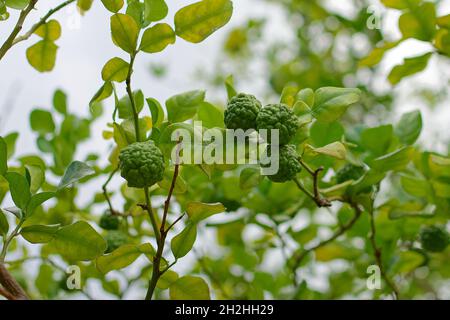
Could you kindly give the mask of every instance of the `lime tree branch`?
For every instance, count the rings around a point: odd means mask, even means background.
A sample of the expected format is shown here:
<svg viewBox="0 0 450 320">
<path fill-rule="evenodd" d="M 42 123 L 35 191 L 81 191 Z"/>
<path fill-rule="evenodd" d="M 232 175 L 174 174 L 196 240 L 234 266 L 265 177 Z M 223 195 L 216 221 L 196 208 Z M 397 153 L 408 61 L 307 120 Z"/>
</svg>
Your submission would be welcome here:
<svg viewBox="0 0 450 320">
<path fill-rule="evenodd" d="M 25 292 L 20 285 L 8 271 L 2 262 L 0 262 L 0 295 L 2 295 L 6 298 L 10 300 L 27 300 L 28 298 Z"/>
<path fill-rule="evenodd" d="M 0 254 L 0 290 L 1 288 L 0 295 L 1 295 L 10 300 L 24 300 L 28 299 L 27 295 L 20 285 L 12 276 L 7 270 L 4 264 L 8 248 L 14 238 L 18 236 L 20 232 L 20 229 L 24 221 L 23 218 L 17 225 L 10 235 L 4 238 L 2 250 Z"/>
<path fill-rule="evenodd" d="M 12 45 L 14 45 L 22 41 L 24 41 L 30 38 L 33 34 L 41 25 L 45 24 L 50 17 L 54 14 L 72 3 L 76 1 L 77 0 L 69 0 L 62 3 L 56 7 L 48 11 L 46 15 L 45 15 L 27 31 L 24 35 L 20 36 L 19 36 L 13 41 Z"/>
<path fill-rule="evenodd" d="M 165 202 L 164 207 L 162 222 L 160 228 L 160 239 L 158 245 L 157 252 L 153 260 L 153 265 L 152 276 L 149 283 L 149 287 L 146 296 L 146 300 L 151 300 L 158 281 L 165 271 L 162 272 L 160 269 L 161 261 L 164 249 L 165 243 L 166 238 L 168 233 L 175 223 L 181 220 L 182 216 L 176 220 L 173 224 L 166 229 L 166 223 L 172 197 L 175 187 L 176 183 L 179 173 L 179 163 L 177 159 L 171 184 L 168 195 Z"/>
<path fill-rule="evenodd" d="M 9 50 L 15 45 L 30 38 L 37 29 L 41 26 L 46 23 L 49 18 L 57 12 L 76 1 L 77 0 L 68 0 L 64 2 L 52 9 L 48 11 L 46 15 L 45 15 L 26 32 L 20 37 L 19 34 L 23 28 L 23 25 L 26 19 L 29 14 L 34 8 L 38 0 L 31 0 L 28 6 L 23 10 L 21 12 L 14 28 L 10 35 L 3 44 L 0 48 L 0 60 L 4 57 Z"/>
<path fill-rule="evenodd" d="M 141 139 L 139 123 L 139 116 L 134 97 L 131 84 L 131 79 L 133 71 L 134 63 L 136 58 L 137 52 L 133 52 L 130 56 L 129 68 L 126 80 L 126 90 L 129 97 L 132 109 L 133 116 L 135 129 L 136 139 L 138 143 Z"/>
<path fill-rule="evenodd" d="M 376 229 L 373 209 L 369 211 L 370 222 L 370 226 L 371 230 L 369 238 L 372 248 L 374 252 L 374 256 L 382 277 L 388 286 L 391 288 L 394 299 L 399 299 L 399 292 L 396 286 L 392 280 L 388 276 L 385 270 L 382 260 L 382 253 L 381 249 L 377 246 L 376 239 Z"/>
<path fill-rule="evenodd" d="M 28 6 L 20 12 L 19 17 L 11 33 L 0 48 L 0 60 L 4 57 L 7 52 L 13 45 L 15 39 L 22 29 L 25 21 L 30 12 L 33 10 L 38 0 L 31 0 Z"/>
<path fill-rule="evenodd" d="M 329 244 L 337 239 L 351 229 L 361 216 L 362 212 L 361 208 L 356 204 L 351 204 L 351 205 L 355 212 L 354 217 L 350 221 L 345 224 L 340 226 L 338 230 L 329 238 L 309 248 L 295 252 L 293 256 L 291 262 L 291 267 L 293 274 L 294 279 L 294 283 L 296 286 L 298 285 L 297 272 L 296 272 L 303 260 L 312 252 L 316 250 Z"/>
<path fill-rule="evenodd" d="M 113 208 L 113 206 L 110 198 L 108 192 L 107 188 L 112 179 L 117 172 L 118 170 L 118 168 L 117 168 L 111 172 L 106 181 L 103 185 L 102 188 L 104 196 L 107 202 L 112 215 L 116 215 L 117 213 Z"/>
</svg>

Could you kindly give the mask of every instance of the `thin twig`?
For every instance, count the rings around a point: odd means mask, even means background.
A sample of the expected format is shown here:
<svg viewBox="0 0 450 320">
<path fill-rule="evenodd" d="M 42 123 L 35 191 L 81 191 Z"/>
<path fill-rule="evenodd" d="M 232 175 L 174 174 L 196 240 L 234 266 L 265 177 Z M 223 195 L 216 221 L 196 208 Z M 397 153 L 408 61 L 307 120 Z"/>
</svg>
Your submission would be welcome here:
<svg viewBox="0 0 450 320">
<path fill-rule="evenodd" d="M 351 204 L 352 208 L 354 209 L 355 213 L 354 217 L 346 224 L 342 225 L 331 237 L 307 249 L 301 250 L 303 251 L 298 251 L 294 254 L 293 259 L 292 267 L 291 268 L 293 272 L 294 279 L 294 283 L 297 287 L 298 281 L 296 272 L 301 263 L 308 254 L 334 241 L 350 229 L 351 229 L 356 222 L 360 218 L 362 211 L 357 204 Z"/>
<path fill-rule="evenodd" d="M 170 206 L 170 202 L 175 188 L 176 182 L 179 172 L 179 163 L 178 159 L 177 159 L 170 189 L 164 205 L 164 211 L 161 225 L 160 230 L 160 241 L 158 241 L 158 246 L 156 254 L 154 258 L 153 265 L 152 278 L 150 279 L 149 286 L 146 296 L 146 300 L 151 300 L 155 289 L 158 282 L 163 273 L 160 269 L 160 265 L 164 249 L 166 237 L 170 228 L 166 230 L 165 225 L 167 218 L 168 213 Z"/>
<path fill-rule="evenodd" d="M 186 213 L 184 213 L 179 217 L 169 226 L 165 232 L 168 233 L 180 220 L 184 217 Z"/>
<path fill-rule="evenodd" d="M 0 48 L 0 60 L 3 58 L 8 51 L 13 45 L 13 43 L 19 33 L 22 29 L 27 16 L 28 16 L 30 12 L 34 9 L 35 5 L 38 1 L 39 0 L 31 0 L 28 6 L 20 12 L 19 17 L 13 30 L 9 36 Z"/>
<path fill-rule="evenodd" d="M 325 169 L 322 167 L 317 168 L 319 169 L 314 170 L 307 165 L 300 157 L 299 160 L 300 163 L 312 177 L 313 181 L 313 194 L 310 194 L 312 193 L 306 191 L 304 187 L 298 180 L 299 179 L 294 179 L 294 181 L 300 189 L 304 192 L 320 207 L 331 207 L 331 203 L 330 199 L 323 198 L 320 194 L 319 185 L 318 186 L 319 178 L 320 173 Z"/>
<path fill-rule="evenodd" d="M 399 292 L 394 282 L 390 279 L 386 273 L 382 260 L 382 253 L 381 249 L 377 246 L 376 241 L 376 229 L 373 208 L 369 212 L 370 222 L 370 226 L 371 230 L 369 238 L 374 254 L 375 259 L 380 271 L 380 273 L 387 285 L 391 288 L 393 297 L 397 300 L 399 297 Z"/>
<path fill-rule="evenodd" d="M 41 26 L 46 23 L 49 18 L 54 14 L 70 4 L 76 1 L 77 0 L 69 0 L 62 3 L 56 7 L 48 11 L 48 13 L 44 16 L 36 23 L 23 35 L 15 38 L 15 39 L 12 44 L 12 46 L 22 41 L 24 41 L 31 37 L 36 30 Z"/>
<path fill-rule="evenodd" d="M 131 77 L 133 72 L 133 68 L 137 52 L 130 54 L 130 57 L 129 68 L 126 80 L 126 90 L 130 100 L 130 102 L 132 109 L 134 122 L 136 138 L 136 141 L 139 142 L 141 141 L 141 137 L 139 123 L 139 116 L 138 111 L 136 107 L 134 96 L 131 85 Z"/>
<path fill-rule="evenodd" d="M 104 196 L 107 202 L 112 215 L 116 215 L 116 211 L 113 208 L 113 206 L 110 198 L 108 194 L 107 188 L 113 177 L 116 174 L 118 170 L 117 168 L 111 172 L 108 178 L 104 184 L 103 184 L 102 188 Z"/>
</svg>

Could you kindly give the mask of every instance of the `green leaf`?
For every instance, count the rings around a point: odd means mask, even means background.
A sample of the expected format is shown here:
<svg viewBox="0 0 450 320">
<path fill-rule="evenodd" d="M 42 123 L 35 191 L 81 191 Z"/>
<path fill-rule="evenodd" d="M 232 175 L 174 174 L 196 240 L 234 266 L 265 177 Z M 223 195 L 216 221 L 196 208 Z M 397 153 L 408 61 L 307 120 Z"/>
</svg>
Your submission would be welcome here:
<svg viewBox="0 0 450 320">
<path fill-rule="evenodd" d="M 261 174 L 260 169 L 254 168 L 246 168 L 241 171 L 239 184 L 241 189 L 246 190 L 248 190 L 258 186 L 261 182 L 263 180 L 263 176 Z"/>
<path fill-rule="evenodd" d="M 163 0 L 144 0 L 144 20 L 147 22 L 153 22 L 158 21 L 163 19 L 167 16 L 168 12 L 168 7 L 165 1 Z"/>
<path fill-rule="evenodd" d="M 12 214 L 17 217 L 18 220 L 22 219 L 23 215 L 23 213 L 21 209 L 17 207 L 8 207 L 10 208 L 5 208 L 1 209 L 5 212 L 8 212 Z"/>
<path fill-rule="evenodd" d="M 297 86 L 294 86 L 288 85 L 284 87 L 281 96 L 280 103 L 284 104 L 292 108 L 297 100 L 297 95 L 299 91 Z"/>
<path fill-rule="evenodd" d="M 235 96 L 238 94 L 234 86 L 234 80 L 232 75 L 229 75 L 225 80 L 225 85 L 227 92 L 228 100 L 230 100 Z"/>
<path fill-rule="evenodd" d="M 32 196 L 30 201 L 27 207 L 26 214 L 27 218 L 28 217 L 32 216 L 37 208 L 45 202 L 57 195 L 53 192 L 43 192 Z"/>
<path fill-rule="evenodd" d="M 343 126 L 338 122 L 334 122 L 328 123 L 319 121 L 315 121 L 310 128 L 310 136 L 313 143 L 315 147 L 321 147 L 329 144 L 336 141 L 340 141 L 344 135 L 345 132 Z"/>
<path fill-rule="evenodd" d="M 395 129 L 395 133 L 399 138 L 401 142 L 407 145 L 411 145 L 414 144 L 420 135 L 422 128 L 422 118 L 421 114 L 419 110 L 416 110 L 403 114 L 400 120 Z"/>
<path fill-rule="evenodd" d="M 128 95 L 126 95 L 121 99 L 119 100 L 118 104 L 119 118 L 122 119 L 129 119 L 133 118 L 133 108 L 131 102 L 131 101 Z M 140 90 L 136 90 L 138 91 L 133 92 L 134 101 L 136 110 L 138 114 L 140 113 L 143 108 L 144 104 L 144 95 L 142 91 Z"/>
<path fill-rule="evenodd" d="M 6 144 L 7 148 L 7 159 L 10 159 L 13 155 L 15 151 L 15 147 L 18 136 L 19 136 L 18 133 L 14 132 L 5 136 L 4 137 L 3 139 Z"/>
<path fill-rule="evenodd" d="M 32 67 L 34 67 L 37 71 L 42 72 L 47 72 L 52 71 L 55 65 L 58 46 L 53 42 L 49 40 L 42 40 L 27 49 L 26 54 L 28 61 Z"/>
<path fill-rule="evenodd" d="M 55 41 L 59 39 L 61 35 L 61 27 L 58 21 L 54 20 L 51 20 L 46 23 L 40 26 L 34 33 L 43 38 L 44 40 Z"/>
<path fill-rule="evenodd" d="M 34 109 L 30 115 L 30 123 L 32 130 L 33 130 L 41 134 L 53 133 L 55 129 L 55 124 L 51 113 L 48 111 L 40 109 Z"/>
<path fill-rule="evenodd" d="M 425 180 L 405 175 L 401 177 L 401 184 L 403 189 L 412 196 L 425 198 L 432 195 L 432 191 L 429 182 Z"/>
<path fill-rule="evenodd" d="M 103 84 L 95 94 L 91 100 L 89 104 L 90 107 L 92 111 L 92 109 L 95 104 L 104 100 L 111 96 L 113 92 L 113 87 L 112 83 L 108 81 Z"/>
<path fill-rule="evenodd" d="M 90 167 L 84 163 L 79 161 L 75 161 L 70 164 L 65 173 L 58 186 L 58 190 L 60 190 L 86 177 L 95 174 L 95 171 Z"/>
<path fill-rule="evenodd" d="M 113 270 L 119 270 L 124 268 L 132 264 L 139 256 L 143 254 L 150 255 L 154 255 L 155 251 L 153 247 L 148 243 L 147 244 L 137 245 L 125 245 L 120 247 L 114 251 L 110 254 L 103 256 L 99 257 L 96 262 L 97 268 L 101 273 L 105 274 Z"/>
<path fill-rule="evenodd" d="M 0 137 L 0 175 L 5 175 L 8 170 L 7 160 L 8 156 L 7 151 L 7 145 L 3 138 L 4 137 Z"/>
<path fill-rule="evenodd" d="M 199 277 L 189 276 L 185 276 L 180 278 L 170 285 L 169 289 L 170 299 L 175 300 L 209 300 L 210 296 L 209 289 L 207 283 L 203 279 Z"/>
<path fill-rule="evenodd" d="M 57 232 L 60 228 L 59 226 L 34 225 L 28 226 L 22 228 L 20 233 L 24 239 L 31 243 L 36 244 L 48 243 L 53 240 Z"/>
<path fill-rule="evenodd" d="M 17 207 L 23 210 L 25 210 L 31 198 L 30 185 L 25 177 L 16 172 L 7 172 L 5 177 L 9 184 L 9 187 L 12 199 Z"/>
<path fill-rule="evenodd" d="M 399 19 L 399 27 L 402 34 L 404 38 L 413 38 L 424 41 L 429 41 L 433 38 L 436 31 L 436 9 L 434 4 L 429 2 L 425 2 L 419 6 L 415 6 L 401 15 Z"/>
<path fill-rule="evenodd" d="M 384 5 L 385 6 L 389 8 L 399 9 L 400 10 L 407 9 L 411 7 L 417 6 L 417 4 L 419 4 L 421 0 L 381 0 L 381 1 Z"/>
<path fill-rule="evenodd" d="M 131 54 L 135 53 L 139 32 L 139 28 L 135 20 L 131 16 L 124 14 L 117 13 L 111 17 L 111 29 L 113 42 L 122 49 L 127 52 Z"/>
<path fill-rule="evenodd" d="M 318 89 L 315 93 L 315 102 L 311 112 L 314 117 L 319 120 L 325 122 L 332 122 L 337 120 L 345 113 L 349 106 L 359 101 L 361 93 L 359 89 L 343 88 L 327 87 Z"/>
<path fill-rule="evenodd" d="M 152 116 L 152 121 L 153 127 L 160 127 L 160 125 L 164 122 L 165 116 L 164 111 L 159 101 L 153 98 L 149 98 L 147 99 L 146 100 L 148 105 Z"/>
<path fill-rule="evenodd" d="M 317 148 L 315 148 L 310 145 L 305 145 L 308 150 L 308 151 L 314 154 L 318 154 L 325 155 L 341 160 L 345 160 L 347 152 L 345 146 L 340 142 L 334 142 L 330 144 L 323 147 Z"/>
<path fill-rule="evenodd" d="M 143 35 L 139 49 L 147 53 L 154 53 L 162 51 L 169 45 L 175 43 L 176 38 L 175 33 L 172 28 L 168 24 L 164 23 L 159 23 L 150 28 L 146 29 Z"/>
<path fill-rule="evenodd" d="M 198 118 L 202 123 L 203 127 L 208 128 L 219 128 L 224 127 L 224 115 L 223 110 L 208 102 L 201 103 L 197 113 L 198 114 Z"/>
<path fill-rule="evenodd" d="M 203 0 L 185 7 L 178 11 L 175 16 L 175 33 L 180 37 L 187 41 L 194 43 L 198 43 L 204 40 L 229 21 L 233 12 L 233 3 L 229 0 Z"/>
<path fill-rule="evenodd" d="M 179 277 L 177 273 L 171 270 L 167 270 L 160 278 L 157 284 L 157 287 L 162 290 L 165 290 L 169 288 Z"/>
<path fill-rule="evenodd" d="M 393 270 L 396 274 L 402 274 L 406 275 L 409 274 L 419 267 L 423 265 L 426 260 L 425 256 L 419 252 L 410 250 L 409 251 L 400 252 L 398 259 L 394 265 L 392 266 Z"/>
<path fill-rule="evenodd" d="M 385 172 L 393 170 L 401 170 L 405 168 L 408 163 L 412 160 L 414 152 L 414 148 L 410 147 L 405 147 L 391 153 L 375 159 L 370 163 L 371 167 L 381 172 Z"/>
<path fill-rule="evenodd" d="M 171 241 L 171 249 L 174 256 L 177 259 L 184 257 L 192 248 L 195 242 L 197 234 L 197 225 L 189 221 L 186 226 L 182 232 L 174 237 Z"/>
<path fill-rule="evenodd" d="M 191 91 L 176 95 L 170 98 L 166 102 L 166 106 L 168 114 L 168 120 L 173 123 L 176 122 L 182 122 L 192 118 L 197 112 L 202 102 L 204 102 L 205 96 L 205 92 L 197 90 L 198 91 Z"/>
<path fill-rule="evenodd" d="M 7 219 L 5 215 L 4 214 L 3 210 L 0 209 L 0 236 L 1 236 L 5 237 L 8 233 L 9 229 L 9 224 Z"/>
<path fill-rule="evenodd" d="M 104 65 L 104 66 L 102 70 L 102 79 L 105 81 L 112 81 L 121 82 L 125 81 L 128 75 L 129 71 L 129 64 L 121 58 L 116 57 L 111 59 Z"/>
<path fill-rule="evenodd" d="M 59 89 L 55 91 L 53 98 L 53 105 L 56 111 L 57 111 L 60 113 L 65 115 L 67 112 L 67 97 L 65 93 L 61 90 L 59 90 Z"/>
<path fill-rule="evenodd" d="M 40 188 L 45 181 L 45 172 L 43 168 L 43 167 L 36 165 L 25 165 L 26 169 L 30 176 L 30 190 L 32 194 L 36 193 Z"/>
<path fill-rule="evenodd" d="M 90 10 L 91 7 L 94 0 L 77 0 L 77 5 L 81 12 L 81 13 L 85 13 L 83 12 Z"/>
<path fill-rule="evenodd" d="M 361 144 L 365 149 L 370 151 L 373 155 L 378 156 L 385 154 L 389 147 L 391 143 L 393 134 L 393 129 L 392 125 L 385 125 L 366 129 L 361 133 Z"/>
<path fill-rule="evenodd" d="M 5 0 L 6 6 L 14 9 L 21 10 L 27 7 L 30 2 L 30 0 Z"/>
<path fill-rule="evenodd" d="M 60 254 L 70 261 L 86 261 L 93 260 L 102 255 L 106 249 L 107 246 L 105 241 L 89 224 L 83 221 L 80 221 L 70 225 L 63 227 L 57 231 L 52 242 L 59 254 Z"/>
<path fill-rule="evenodd" d="M 369 55 L 362 59 L 359 63 L 360 66 L 371 67 L 372 67 L 378 64 L 383 58 L 386 52 L 394 48 L 400 44 L 403 40 L 403 39 L 393 42 L 384 42 L 382 46 L 374 48 L 370 53 Z"/>
<path fill-rule="evenodd" d="M 186 211 L 190 219 L 193 223 L 197 223 L 201 221 L 206 219 L 211 216 L 226 211 L 226 208 L 220 203 L 215 203 L 211 204 L 198 202 L 189 202 L 186 207 Z"/>
<path fill-rule="evenodd" d="M 436 22 L 438 26 L 442 27 L 443 28 L 450 29 L 450 14 L 448 14 L 437 18 Z"/>
<path fill-rule="evenodd" d="M 389 75 L 388 74 L 388 79 L 392 85 L 396 85 L 404 78 L 412 75 L 422 71 L 426 69 L 429 60 L 432 55 L 431 52 L 423 55 L 404 59 L 403 64 L 395 66 L 391 71 Z"/>
<path fill-rule="evenodd" d="M 106 9 L 114 13 L 117 13 L 122 8 L 124 4 L 124 0 L 101 0 Z"/>
<path fill-rule="evenodd" d="M 37 277 L 35 281 L 35 285 L 39 292 L 43 297 L 49 298 L 53 298 L 57 294 L 58 290 L 58 282 L 55 281 L 54 276 L 54 270 L 52 266 L 48 264 L 41 264 L 39 268 L 39 272 Z"/>
</svg>

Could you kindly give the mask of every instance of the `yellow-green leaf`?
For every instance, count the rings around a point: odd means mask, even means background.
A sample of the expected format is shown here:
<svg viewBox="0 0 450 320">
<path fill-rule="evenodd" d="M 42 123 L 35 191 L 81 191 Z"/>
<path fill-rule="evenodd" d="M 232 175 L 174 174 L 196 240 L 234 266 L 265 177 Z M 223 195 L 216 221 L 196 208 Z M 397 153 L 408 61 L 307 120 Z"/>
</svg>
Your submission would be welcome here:
<svg viewBox="0 0 450 320">
<path fill-rule="evenodd" d="M 34 33 L 41 37 L 45 40 L 54 41 L 55 41 L 60 38 L 61 34 L 61 27 L 58 21 L 54 20 L 51 20 L 46 23 L 40 26 Z"/>
<path fill-rule="evenodd" d="M 128 75 L 129 69 L 129 64 L 121 58 L 115 57 L 108 61 L 105 65 L 102 70 L 102 79 L 105 81 L 112 81 L 121 82 L 125 81 Z"/>
<path fill-rule="evenodd" d="M 175 31 L 177 35 L 185 40 L 193 43 L 197 43 L 201 42 L 227 23 L 231 18 L 233 11 L 233 3 L 229 0 L 203 0 L 185 7 L 178 11 L 175 16 Z"/>
<path fill-rule="evenodd" d="M 47 40 L 42 40 L 27 49 L 26 54 L 28 60 L 31 65 L 37 70 L 41 72 L 48 72 L 54 69 L 56 59 L 56 55 L 58 47 L 53 41 Z"/>
<path fill-rule="evenodd" d="M 189 276 L 185 276 L 178 279 L 178 280 L 171 284 L 169 290 L 171 300 L 209 300 L 210 296 L 209 289 L 207 283 L 203 279 L 199 277 Z"/>
<path fill-rule="evenodd" d="M 175 43 L 175 33 L 169 25 L 165 23 L 160 23 L 150 28 L 146 29 L 143 35 L 140 46 L 140 50 L 149 53 L 154 53 L 162 51 L 170 44 Z"/>
<path fill-rule="evenodd" d="M 225 211 L 225 207 L 220 203 L 215 203 L 211 204 L 198 202 L 191 202 L 187 204 L 186 210 L 188 215 L 192 222 L 197 223 L 211 216 Z"/>
<path fill-rule="evenodd" d="M 125 245 L 120 247 L 114 251 L 110 254 L 102 256 L 97 259 L 97 269 L 104 274 L 105 274 L 113 270 L 117 270 L 122 269 L 130 265 L 142 254 L 150 255 L 154 255 L 155 251 L 151 244 L 147 243 L 148 244 L 136 245 Z"/>
<path fill-rule="evenodd" d="M 111 30 L 113 42 L 118 46 L 125 51 L 129 53 L 133 53 L 136 49 L 139 32 L 139 28 L 135 20 L 131 16 L 124 14 L 117 13 L 111 17 Z"/>
<path fill-rule="evenodd" d="M 124 0 L 101 0 L 106 9 L 114 13 L 116 13 L 122 8 L 124 4 Z"/>
</svg>

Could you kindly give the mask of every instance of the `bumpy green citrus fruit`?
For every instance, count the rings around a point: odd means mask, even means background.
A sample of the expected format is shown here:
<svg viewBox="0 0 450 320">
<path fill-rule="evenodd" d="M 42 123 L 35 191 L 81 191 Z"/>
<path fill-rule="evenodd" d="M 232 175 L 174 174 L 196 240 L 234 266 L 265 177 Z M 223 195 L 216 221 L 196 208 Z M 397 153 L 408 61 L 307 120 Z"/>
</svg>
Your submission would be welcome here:
<svg viewBox="0 0 450 320">
<path fill-rule="evenodd" d="M 110 253 L 118 248 L 123 245 L 127 244 L 128 242 L 128 236 L 124 233 L 121 231 L 113 230 L 111 231 L 110 231 L 106 234 L 105 239 L 107 244 L 107 248 L 106 253 Z"/>
<path fill-rule="evenodd" d="M 342 183 L 349 180 L 355 180 L 355 181 L 362 177 L 364 175 L 365 171 L 363 167 L 351 164 L 347 164 L 341 169 L 336 173 L 336 180 L 338 184 Z"/>
<path fill-rule="evenodd" d="M 228 129 L 241 129 L 245 130 L 252 129 L 256 129 L 256 118 L 261 108 L 261 103 L 252 95 L 241 93 L 230 99 L 224 114 L 224 123 Z"/>
<path fill-rule="evenodd" d="M 298 118 L 289 107 L 283 104 L 272 104 L 265 107 L 259 112 L 256 121 L 258 131 L 259 130 L 264 129 L 268 130 L 268 142 L 272 144 L 271 137 L 271 131 L 269 130 L 278 129 L 279 131 L 279 144 L 284 145 L 289 143 L 295 135 L 299 128 L 299 120 Z"/>
<path fill-rule="evenodd" d="M 104 229 L 107 230 L 116 230 L 119 228 L 120 222 L 120 218 L 116 215 L 112 215 L 110 211 L 111 210 L 107 210 L 101 217 L 99 222 L 99 226 Z"/>
<path fill-rule="evenodd" d="M 138 188 L 149 187 L 162 180 L 163 178 L 165 167 L 163 155 L 159 148 L 151 141 L 146 141 L 144 142 L 136 142 L 122 149 L 119 156 L 120 164 L 121 176 L 128 182 L 128 186 L 131 187 Z"/>
<path fill-rule="evenodd" d="M 430 226 L 423 229 L 420 234 L 420 239 L 423 249 L 424 249 L 430 252 L 441 252 L 445 250 L 449 243 L 449 235 L 447 231 L 443 228 L 438 226 Z"/>
<path fill-rule="evenodd" d="M 278 159 L 273 161 L 278 161 L 279 168 L 276 174 L 267 176 L 271 181 L 280 183 L 289 181 L 294 179 L 298 173 L 302 170 L 302 167 L 299 160 L 299 156 L 297 154 L 296 149 L 294 145 L 283 145 L 285 146 L 280 146 Z M 267 151 L 270 156 L 270 146 Z M 263 165 L 263 167 L 267 167 L 270 165 Z"/>
</svg>

